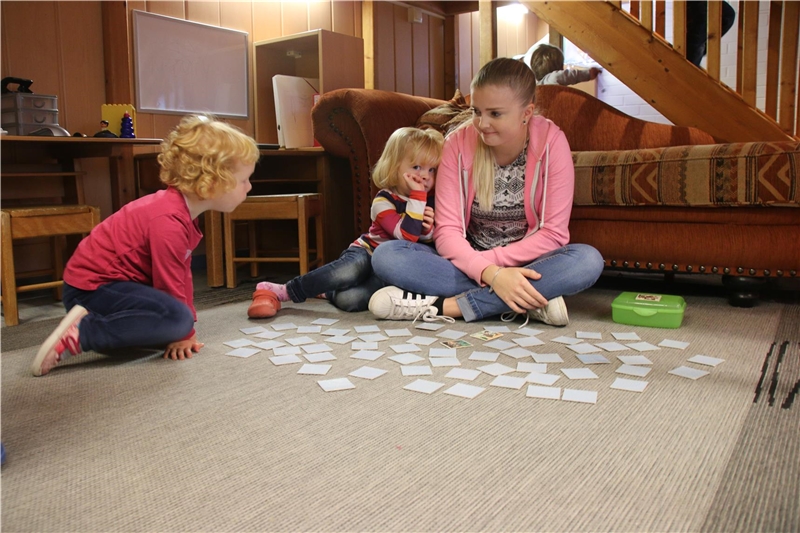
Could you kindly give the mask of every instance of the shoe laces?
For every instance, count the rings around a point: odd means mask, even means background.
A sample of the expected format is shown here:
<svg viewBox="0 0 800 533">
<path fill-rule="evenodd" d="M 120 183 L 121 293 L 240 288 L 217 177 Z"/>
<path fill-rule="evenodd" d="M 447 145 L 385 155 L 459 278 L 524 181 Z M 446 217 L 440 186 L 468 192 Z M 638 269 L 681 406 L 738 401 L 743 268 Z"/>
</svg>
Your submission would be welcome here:
<svg viewBox="0 0 800 533">
<path fill-rule="evenodd" d="M 447 323 L 454 323 L 455 319 L 451 317 L 440 315 L 437 314 L 437 309 L 433 306 L 429 306 L 429 307 L 420 311 L 413 320 L 412 325 L 420 318 L 425 322 L 434 322 L 439 321 Z"/>
<path fill-rule="evenodd" d="M 501 314 L 500 318 L 502 322 L 513 322 L 517 317 L 520 314 L 515 312 L 511 311 Z M 516 329 L 522 329 L 528 324 L 530 317 L 528 313 L 525 313 L 525 320 L 522 325 L 521 325 Z"/>
<path fill-rule="evenodd" d="M 79 329 L 76 324 L 74 324 L 68 328 L 59 340 L 55 348 L 57 361 L 61 361 L 63 357 L 67 352 L 71 355 L 76 355 L 82 352 L 79 340 Z"/>
</svg>

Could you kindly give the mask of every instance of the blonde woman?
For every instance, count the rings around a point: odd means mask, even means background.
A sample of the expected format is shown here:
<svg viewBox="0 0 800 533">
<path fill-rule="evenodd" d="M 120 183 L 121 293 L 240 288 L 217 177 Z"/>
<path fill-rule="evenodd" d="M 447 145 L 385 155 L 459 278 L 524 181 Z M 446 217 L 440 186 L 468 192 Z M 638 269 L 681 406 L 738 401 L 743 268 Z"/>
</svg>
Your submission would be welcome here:
<svg viewBox="0 0 800 533">
<path fill-rule="evenodd" d="M 377 275 L 390 284 L 373 295 L 368 306 L 377 318 L 401 320 L 478 320 L 508 313 L 523 314 L 550 325 L 565 326 L 569 316 L 562 295 L 574 294 L 593 285 L 603 270 L 603 261 L 598 251 L 587 245 L 569 244 L 569 225 L 574 187 L 574 170 L 570 149 L 564 133 L 552 122 L 535 114 L 534 101 L 536 83 L 533 73 L 523 62 L 500 57 L 482 67 L 471 83 L 472 120 L 449 135 L 445 141 L 436 187 L 435 251 L 404 242 L 386 243 L 373 254 L 373 267 Z"/>
<path fill-rule="evenodd" d="M 198 223 L 198 216 L 207 210 L 231 212 L 244 200 L 251 187 L 249 179 L 259 158 L 259 150 L 254 140 L 235 127 L 205 115 L 186 116 L 162 144 L 162 153 L 158 156 L 161 180 L 168 188 L 131 202 L 102 222 L 80 244 L 68 262 L 64 274 L 63 301 L 68 314 L 41 347 L 31 367 L 32 373 L 37 376 L 46 374 L 66 357 L 90 350 L 99 352 L 126 347 L 165 347 L 164 357 L 179 361 L 190 357 L 204 345 L 197 340 L 194 328 L 196 314 L 193 304 L 193 285 L 190 267 L 192 252 L 202 238 Z"/>
</svg>

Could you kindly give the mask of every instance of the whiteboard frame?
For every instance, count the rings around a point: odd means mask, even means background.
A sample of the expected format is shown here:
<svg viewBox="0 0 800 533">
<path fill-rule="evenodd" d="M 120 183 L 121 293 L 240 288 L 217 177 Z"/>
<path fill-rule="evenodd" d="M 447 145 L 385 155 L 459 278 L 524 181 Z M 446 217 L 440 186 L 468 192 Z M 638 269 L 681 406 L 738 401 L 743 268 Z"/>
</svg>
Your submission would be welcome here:
<svg viewBox="0 0 800 533">
<path fill-rule="evenodd" d="M 135 96 L 137 112 L 164 114 L 178 114 L 209 113 L 219 117 L 242 119 L 249 119 L 250 73 L 250 47 L 248 41 L 248 32 L 230 29 L 132 9 L 133 19 L 134 51 Z M 156 94 L 170 93 L 172 88 L 168 82 L 164 91 L 148 90 L 142 75 L 143 71 L 155 72 L 154 76 L 159 76 L 158 69 L 151 65 L 142 64 L 148 54 L 142 53 L 142 47 L 158 48 L 160 57 L 166 58 L 166 65 L 171 61 L 180 62 L 182 58 L 177 56 L 175 50 L 171 50 L 166 39 L 190 33 L 195 38 L 202 39 L 205 47 L 224 42 L 229 45 L 241 41 L 241 50 L 243 54 L 242 70 L 233 81 L 232 86 L 240 85 L 243 93 L 240 99 L 226 99 L 225 107 L 217 107 L 196 101 L 187 101 L 183 107 L 167 104 L 163 107 L 157 106 L 153 103 L 157 98 Z M 202 78 L 201 73 L 188 69 L 179 80 L 186 86 L 212 86 L 215 80 Z M 154 33 L 146 24 L 155 21 L 160 25 L 167 23 L 174 27 L 174 31 Z M 161 74 L 161 79 L 168 80 L 175 79 L 175 71 Z M 212 57 L 213 48 L 203 51 L 204 57 Z M 147 32 L 148 39 L 140 39 Z M 152 80 L 152 74 L 147 80 Z"/>
</svg>

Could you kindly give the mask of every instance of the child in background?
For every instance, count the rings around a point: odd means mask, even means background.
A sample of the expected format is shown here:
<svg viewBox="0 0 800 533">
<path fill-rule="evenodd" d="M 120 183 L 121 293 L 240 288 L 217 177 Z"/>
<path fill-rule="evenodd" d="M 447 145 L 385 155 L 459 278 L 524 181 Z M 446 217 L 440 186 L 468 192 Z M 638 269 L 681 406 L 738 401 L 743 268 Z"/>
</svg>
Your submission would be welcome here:
<svg viewBox="0 0 800 533">
<path fill-rule="evenodd" d="M 125 347 L 166 346 L 164 357 L 176 360 L 189 358 L 204 345 L 197 341 L 194 329 L 196 314 L 193 304 L 193 287 L 191 269 L 192 252 L 202 238 L 197 217 L 207 210 L 231 212 L 244 200 L 251 187 L 249 179 L 259 158 L 259 150 L 254 140 L 238 129 L 209 116 L 186 116 L 162 144 L 162 153 L 158 156 L 161 180 L 168 188 L 129 203 L 101 223 L 82 241 L 69 261 L 64 272 L 63 301 L 68 313 L 40 348 L 30 370 L 36 376 L 45 375 L 68 354 L 75 355 L 88 350 L 100 352 Z"/>
<path fill-rule="evenodd" d="M 532 52 L 529 65 L 535 76 L 538 85 L 571 85 L 595 79 L 602 69 L 594 67 L 587 69 L 564 69 L 564 54 L 558 47 L 547 44 L 540 44 Z"/>
<path fill-rule="evenodd" d="M 433 189 L 436 168 L 440 161 L 443 138 L 438 131 L 406 127 L 397 130 L 389 138 L 385 148 L 372 173 L 373 182 L 380 190 L 372 202 L 371 213 L 372 223 L 368 232 L 357 239 L 334 261 L 291 280 L 286 285 L 267 282 L 259 282 L 247 315 L 252 318 L 267 318 L 275 315 L 280 308 L 280 302 L 292 301 L 298 303 L 322 294 L 335 306 L 345 311 L 356 312 L 366 310 L 371 295 L 387 284 L 372 272 L 371 255 L 381 243 L 395 239 L 427 243 L 432 242 L 434 209 L 429 203 L 428 193 Z"/>
</svg>

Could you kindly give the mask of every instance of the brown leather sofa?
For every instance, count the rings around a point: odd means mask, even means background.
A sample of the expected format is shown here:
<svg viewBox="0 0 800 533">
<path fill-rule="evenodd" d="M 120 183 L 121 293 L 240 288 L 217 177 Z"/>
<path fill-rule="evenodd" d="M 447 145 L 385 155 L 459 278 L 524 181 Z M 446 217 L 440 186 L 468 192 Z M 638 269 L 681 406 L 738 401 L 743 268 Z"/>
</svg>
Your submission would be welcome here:
<svg viewBox="0 0 800 533">
<path fill-rule="evenodd" d="M 555 122 L 565 133 L 571 147 L 576 171 L 576 190 L 570 226 L 571 241 L 592 244 L 604 255 L 607 269 L 648 272 L 717 274 L 735 278 L 797 277 L 800 265 L 800 142 L 723 144 L 701 130 L 647 122 L 627 116 L 584 92 L 561 86 L 542 86 L 537 89 L 536 103 L 539 113 Z M 354 205 L 354 236 L 368 228 L 371 201 L 375 190 L 370 181 L 370 172 L 391 133 L 399 127 L 417 125 L 424 113 L 448 112 L 455 106 L 444 101 L 370 89 L 341 89 L 324 94 L 312 113 L 315 137 L 329 154 L 350 160 Z"/>
</svg>

